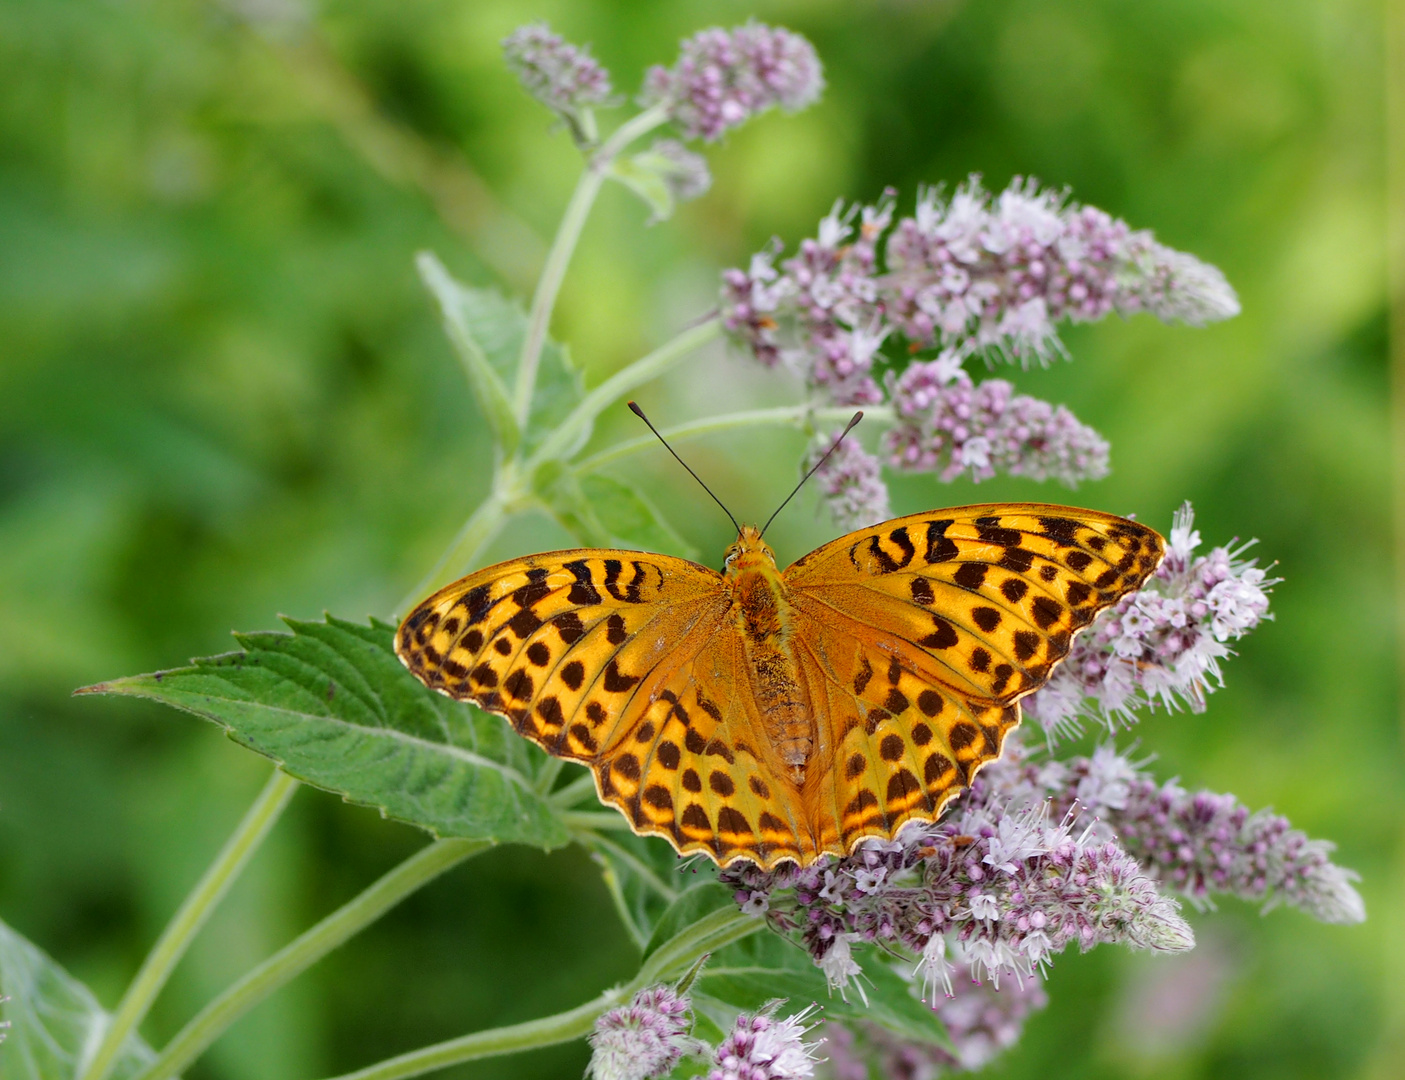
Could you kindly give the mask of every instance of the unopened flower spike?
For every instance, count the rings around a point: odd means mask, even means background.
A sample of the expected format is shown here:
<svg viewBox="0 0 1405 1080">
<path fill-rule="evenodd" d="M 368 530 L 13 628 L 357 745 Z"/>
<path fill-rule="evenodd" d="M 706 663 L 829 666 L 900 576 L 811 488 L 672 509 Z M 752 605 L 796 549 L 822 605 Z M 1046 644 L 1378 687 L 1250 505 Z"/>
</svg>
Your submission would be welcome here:
<svg viewBox="0 0 1405 1080">
<path fill-rule="evenodd" d="M 566 121 L 578 145 L 592 145 L 597 137 L 591 108 L 608 103 L 611 92 L 610 74 L 589 53 L 588 48 L 572 45 L 551 31 L 546 22 L 521 26 L 502 41 L 502 46 L 507 63 L 530 94 Z"/>
</svg>

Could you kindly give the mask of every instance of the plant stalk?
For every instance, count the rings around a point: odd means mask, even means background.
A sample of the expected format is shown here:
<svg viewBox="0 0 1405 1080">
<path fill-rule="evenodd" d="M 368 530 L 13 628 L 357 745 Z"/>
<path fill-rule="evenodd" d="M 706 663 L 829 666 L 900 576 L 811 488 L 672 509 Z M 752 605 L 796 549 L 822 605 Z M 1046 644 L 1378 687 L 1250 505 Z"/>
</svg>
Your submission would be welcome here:
<svg viewBox="0 0 1405 1080">
<path fill-rule="evenodd" d="M 588 424 L 602 411 L 632 389 L 655 378 L 691 352 L 720 336 L 722 329 L 719 318 L 714 317 L 684 331 L 645 356 L 616 373 L 587 394 L 551 435 L 544 440 L 523 470 L 529 474 L 544 462 L 560 458 L 573 443 L 584 426 Z"/>
<path fill-rule="evenodd" d="M 663 123 L 668 118 L 662 105 L 643 111 L 620 127 L 589 160 L 569 201 L 536 287 L 518 365 L 513 402 L 519 428 L 526 429 L 541 354 L 559 290 L 593 204 L 615 158 L 632 141 Z"/>
<path fill-rule="evenodd" d="M 394 614 L 401 615 L 430 592 L 472 568 L 482 550 L 496 535 L 506 521 L 513 498 L 496 487 L 494 491 L 475 509 L 433 568 L 401 601 Z"/>
<path fill-rule="evenodd" d="M 605 992 L 575 1009 L 524 1023 L 479 1032 L 417 1050 L 335 1078 L 339 1080 L 400 1080 L 477 1059 L 523 1051 L 580 1038 L 592 1031 L 595 1020 L 608 1009 L 632 997 L 641 988 L 683 973 L 705 953 L 713 952 L 762 928 L 762 921 L 733 909 L 714 912 L 683 930 L 653 954 L 629 984 Z"/>
<path fill-rule="evenodd" d="M 275 824 L 299 782 L 277 768 L 214 861 L 183 903 L 152 949 L 112 1017 L 102 1039 L 89 1060 L 74 1071 L 80 1080 L 105 1080 L 127 1037 L 135 1031 L 198 931 Z"/>
<path fill-rule="evenodd" d="M 821 408 L 799 405 L 736 412 L 703 418 L 665 429 L 661 433 L 668 441 L 673 442 L 719 431 L 751 426 L 774 425 L 802 426 L 807 420 L 824 421 L 847 421 L 853 414 L 853 408 L 829 406 Z M 657 438 L 651 434 L 620 442 L 582 460 L 572 468 L 580 477 L 594 472 L 605 465 L 659 444 Z M 865 420 L 881 424 L 894 422 L 891 407 L 875 406 L 864 410 Z"/>
<path fill-rule="evenodd" d="M 242 1015 L 414 892 L 454 866 L 492 846 L 488 841 L 446 839 L 430 844 L 380 878 L 375 883 L 244 976 L 203 1009 L 168 1044 L 136 1080 L 165 1080 L 186 1069 Z"/>
</svg>

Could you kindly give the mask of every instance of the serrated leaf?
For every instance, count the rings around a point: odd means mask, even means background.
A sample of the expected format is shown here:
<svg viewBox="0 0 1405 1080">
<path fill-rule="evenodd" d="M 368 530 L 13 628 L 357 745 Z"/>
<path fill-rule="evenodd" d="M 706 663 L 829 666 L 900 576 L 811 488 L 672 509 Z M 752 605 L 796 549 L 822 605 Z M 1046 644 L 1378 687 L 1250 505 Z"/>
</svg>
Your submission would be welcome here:
<svg viewBox="0 0 1405 1080">
<path fill-rule="evenodd" d="M 822 1005 L 826 1019 L 875 1022 L 904 1039 L 949 1047 L 947 1032 L 935 1013 L 913 993 L 913 986 L 894 971 L 883 954 L 871 949 L 862 950 L 858 958 L 863 966 L 862 994 L 851 984 L 845 996 L 830 991 L 826 979 L 803 949 L 769 930 L 746 938 L 718 951 L 697 979 L 698 991 L 739 1010 L 754 1011 L 781 997 L 788 1001 L 782 1013 L 794 1013 L 813 1001 Z"/>
<path fill-rule="evenodd" d="M 76 1075 L 81 1055 L 94 1051 L 111 1019 L 90 991 L 41 950 L 6 924 L 0 921 L 0 992 L 9 997 L 3 1008 L 4 1018 L 11 1024 L 7 1039 L 0 1049 L 0 1080 L 71 1080 Z M 156 1054 L 134 1033 L 125 1040 L 109 1075 L 110 1080 L 128 1080 L 152 1061 Z"/>
<path fill-rule="evenodd" d="M 511 388 L 515 385 L 518 363 L 528 321 L 520 305 L 494 290 L 471 287 L 454 279 L 433 254 L 424 251 L 417 259 L 421 275 L 438 300 L 444 313 L 446 329 L 469 369 L 471 382 L 496 435 L 501 429 L 504 448 L 510 454 L 519 442 L 529 452 L 562 423 L 584 396 L 583 378 L 564 347 L 548 339 L 544 341 L 525 432 L 518 433 L 511 405 Z M 591 427 L 587 423 L 564 455 L 571 456 L 589 439 Z"/>
<path fill-rule="evenodd" d="M 512 732 L 504 720 L 430 691 L 404 669 L 392 651 L 393 627 L 375 620 L 368 626 L 330 618 L 319 622 L 286 621 L 293 633 L 262 632 L 236 635 L 244 651 L 195 660 L 191 667 L 113 680 L 81 692 L 131 695 L 160 701 L 222 725 L 231 739 L 272 759 L 294 777 L 445 837 L 524 843 L 550 850 L 570 840 L 566 826 L 533 787 L 533 777 L 546 756 Z"/>
<path fill-rule="evenodd" d="M 539 493 L 559 522 L 586 546 L 622 548 L 673 554 L 686 558 L 696 558 L 696 550 L 670 526 L 656 508 L 636 488 L 613 478 L 595 474 L 579 479 L 561 466 L 551 465 L 539 470 L 535 479 Z"/>
</svg>

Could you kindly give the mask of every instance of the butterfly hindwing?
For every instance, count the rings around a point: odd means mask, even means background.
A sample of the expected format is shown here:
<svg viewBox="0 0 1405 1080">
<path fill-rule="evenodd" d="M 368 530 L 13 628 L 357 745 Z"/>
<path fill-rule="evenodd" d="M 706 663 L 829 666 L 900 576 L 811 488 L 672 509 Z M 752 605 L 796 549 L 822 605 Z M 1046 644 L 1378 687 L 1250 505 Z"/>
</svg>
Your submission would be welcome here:
<svg viewBox="0 0 1405 1080">
<path fill-rule="evenodd" d="M 794 787 L 786 781 L 783 766 L 760 733 L 761 720 L 749 695 L 736 689 L 748 686 L 740 635 L 723 628 L 686 664 L 655 690 L 655 701 L 599 773 L 601 794 L 629 815 L 636 831 L 668 837 L 681 853 L 704 851 L 722 864 L 742 857 L 769 867 L 784 858 L 809 861 L 816 850 Z"/>
<path fill-rule="evenodd" d="M 998 756 L 1005 736 L 1018 722 L 1018 706 L 961 696 L 919 674 L 895 652 L 837 632 L 813 619 L 797 604 L 797 627 L 806 629 L 804 669 L 817 716 L 827 718 L 805 790 L 822 850 L 846 854 L 863 837 L 892 837 L 908 820 L 935 820 L 947 802 L 965 788 L 981 765 Z"/>
</svg>

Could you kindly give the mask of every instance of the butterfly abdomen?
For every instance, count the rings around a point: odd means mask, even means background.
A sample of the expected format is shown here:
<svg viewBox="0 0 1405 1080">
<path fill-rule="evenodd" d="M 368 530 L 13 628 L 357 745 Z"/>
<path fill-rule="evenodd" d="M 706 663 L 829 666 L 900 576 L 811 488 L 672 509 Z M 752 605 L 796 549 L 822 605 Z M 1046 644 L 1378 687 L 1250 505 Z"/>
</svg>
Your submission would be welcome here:
<svg viewBox="0 0 1405 1080">
<path fill-rule="evenodd" d="M 780 759 L 790 768 L 791 776 L 798 786 L 804 783 L 804 768 L 812 753 L 815 735 L 813 715 L 791 646 L 791 618 L 784 585 L 771 560 L 759 560 L 736 571 L 732 577 L 733 599 L 743 638 L 753 694 L 769 740 Z"/>
</svg>

